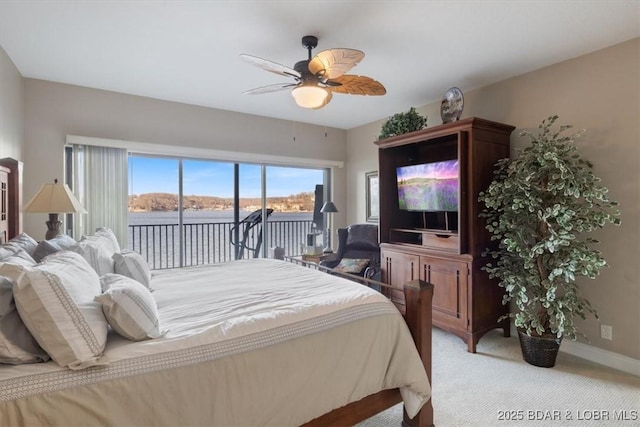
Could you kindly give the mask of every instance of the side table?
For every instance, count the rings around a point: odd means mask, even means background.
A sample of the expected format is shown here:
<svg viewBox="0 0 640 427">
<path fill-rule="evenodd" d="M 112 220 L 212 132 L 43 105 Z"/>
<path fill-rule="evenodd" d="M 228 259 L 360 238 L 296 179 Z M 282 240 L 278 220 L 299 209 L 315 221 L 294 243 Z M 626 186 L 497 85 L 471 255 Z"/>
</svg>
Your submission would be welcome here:
<svg viewBox="0 0 640 427">
<path fill-rule="evenodd" d="M 316 254 L 307 254 L 292 256 L 285 256 L 284 259 L 298 264 L 307 266 L 314 265 L 318 265 L 322 261 L 328 261 L 333 260 L 337 257 L 335 253 L 320 253 Z"/>
</svg>

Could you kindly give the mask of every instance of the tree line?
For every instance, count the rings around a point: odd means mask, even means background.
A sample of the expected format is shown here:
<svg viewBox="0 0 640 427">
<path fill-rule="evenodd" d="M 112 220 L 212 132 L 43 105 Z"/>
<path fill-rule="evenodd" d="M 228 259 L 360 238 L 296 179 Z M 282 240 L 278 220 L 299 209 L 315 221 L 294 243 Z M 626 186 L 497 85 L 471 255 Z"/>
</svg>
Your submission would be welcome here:
<svg viewBox="0 0 640 427">
<path fill-rule="evenodd" d="M 136 195 L 129 195 L 129 212 L 177 211 L 179 207 L 177 194 L 165 193 L 147 193 Z M 313 212 L 315 196 L 313 192 L 304 192 L 287 196 L 267 197 L 267 206 L 277 212 Z M 200 210 L 232 210 L 234 206 L 234 199 L 212 196 L 186 195 L 183 199 L 183 209 L 195 211 Z M 241 210 L 252 210 L 259 209 L 261 205 L 261 198 L 241 198 L 239 202 Z"/>
</svg>

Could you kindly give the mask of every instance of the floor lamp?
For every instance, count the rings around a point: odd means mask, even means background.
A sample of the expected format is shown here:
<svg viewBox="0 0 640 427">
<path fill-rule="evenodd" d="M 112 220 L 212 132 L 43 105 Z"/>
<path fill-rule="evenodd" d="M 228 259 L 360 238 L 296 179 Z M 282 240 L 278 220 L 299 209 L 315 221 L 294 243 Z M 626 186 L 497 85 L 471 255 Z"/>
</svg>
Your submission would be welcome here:
<svg viewBox="0 0 640 427">
<path fill-rule="evenodd" d="M 50 240 L 60 234 L 62 223 L 58 218 L 58 213 L 87 213 L 87 212 L 73 194 L 67 185 L 58 183 L 56 178 L 53 184 L 49 183 L 43 185 L 39 191 L 23 208 L 24 212 L 33 213 L 49 213 L 49 219 L 46 223 L 47 227 L 46 240 Z"/>
<path fill-rule="evenodd" d="M 333 202 L 329 201 L 329 202 L 324 203 L 320 211 L 327 214 L 328 223 L 331 224 L 331 214 L 338 212 L 337 208 Z M 333 252 L 331 246 L 331 226 L 327 226 L 327 233 L 326 246 L 323 251 L 325 253 L 329 253 Z"/>
</svg>

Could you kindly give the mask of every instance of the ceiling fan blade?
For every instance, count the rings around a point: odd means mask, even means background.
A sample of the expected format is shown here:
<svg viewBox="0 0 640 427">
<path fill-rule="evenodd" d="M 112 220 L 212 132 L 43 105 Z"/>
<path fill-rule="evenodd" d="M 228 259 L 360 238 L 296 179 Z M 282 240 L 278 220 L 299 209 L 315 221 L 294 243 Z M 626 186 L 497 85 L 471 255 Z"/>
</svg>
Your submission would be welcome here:
<svg viewBox="0 0 640 427">
<path fill-rule="evenodd" d="M 314 109 L 320 109 L 327 105 L 331 100 L 333 95 L 332 95 L 331 91 L 327 91 L 328 95 L 322 105 L 321 105 L 317 107 L 312 108 Z"/>
<path fill-rule="evenodd" d="M 294 87 L 298 85 L 298 83 L 282 83 L 276 84 L 268 85 L 248 90 L 241 94 L 248 94 L 252 95 L 268 93 L 288 89 Z"/>
<path fill-rule="evenodd" d="M 347 72 L 361 61 L 365 56 L 362 51 L 351 49 L 343 49 L 339 48 L 326 50 L 319 53 L 309 62 L 309 71 L 314 75 L 326 79 L 334 79 L 342 75 Z"/>
<path fill-rule="evenodd" d="M 367 76 L 347 75 L 343 75 L 327 82 L 327 89 L 337 93 L 377 96 L 386 94 L 386 88 L 379 82 Z M 339 85 L 335 85 L 335 83 L 339 83 Z"/>
<path fill-rule="evenodd" d="M 293 77 L 297 79 L 301 79 L 301 74 L 297 71 L 289 67 L 267 60 L 254 56 L 245 54 L 241 54 L 240 57 L 245 61 L 253 65 L 276 74 Z"/>
</svg>

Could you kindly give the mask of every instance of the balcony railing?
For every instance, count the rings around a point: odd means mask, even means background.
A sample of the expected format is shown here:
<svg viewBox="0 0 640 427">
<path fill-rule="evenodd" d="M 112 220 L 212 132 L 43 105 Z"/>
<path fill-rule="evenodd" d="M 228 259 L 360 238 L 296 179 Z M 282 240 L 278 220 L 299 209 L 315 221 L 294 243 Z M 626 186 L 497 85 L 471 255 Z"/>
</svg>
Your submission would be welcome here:
<svg viewBox="0 0 640 427">
<path fill-rule="evenodd" d="M 152 269 L 160 269 L 218 263 L 236 259 L 236 249 L 233 222 L 218 222 L 214 223 L 197 223 L 183 224 L 183 246 L 181 263 L 180 230 L 179 224 L 155 224 L 129 225 L 129 248 L 139 253 L 145 258 Z M 266 241 L 261 241 L 261 247 L 272 248 L 276 246 L 284 248 L 285 255 L 290 256 L 299 254 L 308 234 L 313 232 L 313 222 L 309 220 L 269 221 L 267 223 L 267 232 L 260 236 L 261 225 L 257 225 L 244 234 L 243 223 L 238 228 L 240 244 L 244 239 L 245 249 L 239 258 L 252 258 L 261 238 L 266 237 Z"/>
</svg>

